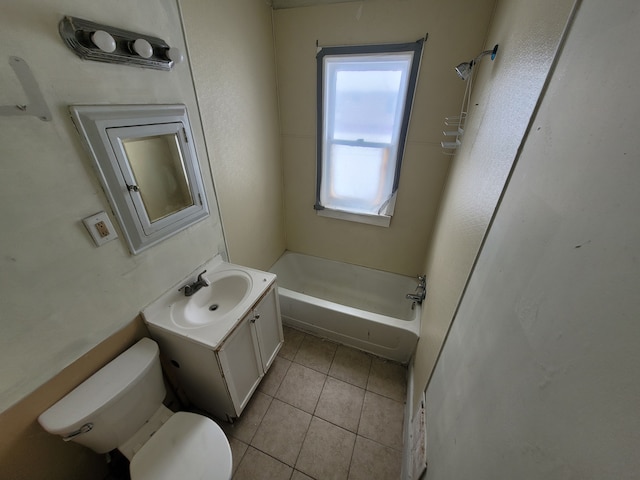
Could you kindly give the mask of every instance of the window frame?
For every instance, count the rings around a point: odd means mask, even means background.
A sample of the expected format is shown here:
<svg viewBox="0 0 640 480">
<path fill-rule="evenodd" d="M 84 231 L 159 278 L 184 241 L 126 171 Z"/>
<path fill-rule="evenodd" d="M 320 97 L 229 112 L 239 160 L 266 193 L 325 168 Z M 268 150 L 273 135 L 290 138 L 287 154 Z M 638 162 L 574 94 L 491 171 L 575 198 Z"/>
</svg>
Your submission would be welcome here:
<svg viewBox="0 0 640 480">
<path fill-rule="evenodd" d="M 411 114 L 421 60 L 425 37 L 416 41 L 408 43 L 341 46 L 319 48 L 316 56 L 317 64 L 317 119 L 316 142 L 317 149 L 316 156 L 316 199 L 314 207 L 318 215 L 328 217 L 382 226 L 389 226 L 395 203 Z M 325 108 L 325 97 L 327 93 L 325 89 L 325 58 L 330 57 L 344 56 L 383 55 L 389 53 L 412 53 L 411 65 L 408 71 L 407 89 L 404 102 L 396 153 L 394 175 L 390 197 L 384 203 L 377 214 L 372 214 L 333 208 L 322 205 L 321 196 L 323 177 L 325 173 L 323 169 L 325 145 L 325 134 L 324 130 L 326 117 Z M 340 144 L 349 143 L 365 147 L 375 142 L 363 142 L 338 140 L 331 143 Z"/>
</svg>

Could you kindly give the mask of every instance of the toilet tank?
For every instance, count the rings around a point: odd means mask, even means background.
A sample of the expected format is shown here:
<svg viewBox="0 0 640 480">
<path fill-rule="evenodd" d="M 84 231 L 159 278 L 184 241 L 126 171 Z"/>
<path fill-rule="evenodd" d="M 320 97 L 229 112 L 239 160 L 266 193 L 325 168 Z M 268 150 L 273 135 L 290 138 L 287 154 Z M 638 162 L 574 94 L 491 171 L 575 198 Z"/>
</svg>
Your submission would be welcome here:
<svg viewBox="0 0 640 480">
<path fill-rule="evenodd" d="M 45 430 L 86 446 L 99 453 L 105 453 L 118 447 L 131 437 L 156 411 L 161 405 L 165 395 L 165 391 L 159 357 L 159 350 L 157 344 L 149 338 L 144 338 L 106 365 L 39 416 L 38 421 Z"/>
</svg>

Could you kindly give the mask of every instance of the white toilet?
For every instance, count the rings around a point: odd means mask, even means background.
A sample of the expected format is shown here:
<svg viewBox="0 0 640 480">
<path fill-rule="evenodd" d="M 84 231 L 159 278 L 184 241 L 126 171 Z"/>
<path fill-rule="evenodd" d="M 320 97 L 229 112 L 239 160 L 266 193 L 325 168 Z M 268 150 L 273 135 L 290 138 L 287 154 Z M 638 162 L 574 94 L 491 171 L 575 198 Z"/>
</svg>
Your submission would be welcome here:
<svg viewBox="0 0 640 480">
<path fill-rule="evenodd" d="M 73 441 L 86 446 L 98 453 L 105 453 L 117 448 L 130 460 L 130 472 L 132 480 L 193 480 L 197 479 L 220 480 L 230 480 L 232 471 L 232 458 L 230 446 L 222 429 L 210 419 L 200 415 L 184 412 L 173 413 L 162 404 L 165 394 L 157 344 L 149 338 L 144 338 L 112 361 L 39 416 L 38 421 L 47 432 L 63 436 L 64 441 Z"/>
</svg>

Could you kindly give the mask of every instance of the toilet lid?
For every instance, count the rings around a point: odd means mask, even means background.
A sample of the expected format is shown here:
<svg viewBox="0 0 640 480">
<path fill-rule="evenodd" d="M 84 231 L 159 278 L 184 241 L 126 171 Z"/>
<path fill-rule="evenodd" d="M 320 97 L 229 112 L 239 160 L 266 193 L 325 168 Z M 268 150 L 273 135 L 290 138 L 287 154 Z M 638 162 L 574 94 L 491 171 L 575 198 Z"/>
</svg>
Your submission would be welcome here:
<svg viewBox="0 0 640 480">
<path fill-rule="evenodd" d="M 232 456 L 230 446 L 222 429 L 210 419 L 200 415 L 186 412 L 177 412 L 152 436 L 134 456 L 130 464 L 131 480 L 230 480 L 232 471 Z"/>
</svg>

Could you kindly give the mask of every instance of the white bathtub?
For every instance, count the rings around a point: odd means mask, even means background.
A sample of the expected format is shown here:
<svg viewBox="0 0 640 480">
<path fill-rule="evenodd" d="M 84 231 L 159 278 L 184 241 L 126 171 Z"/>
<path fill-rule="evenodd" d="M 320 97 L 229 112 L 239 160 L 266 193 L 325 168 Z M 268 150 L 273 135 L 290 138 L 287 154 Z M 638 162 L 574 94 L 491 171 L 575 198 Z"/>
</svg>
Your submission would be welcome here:
<svg viewBox="0 0 640 480">
<path fill-rule="evenodd" d="M 421 305 L 415 305 L 412 309 L 412 302 L 404 296 L 415 291 L 418 282 L 415 278 L 291 252 L 285 252 L 269 271 L 276 274 L 283 322 L 288 325 L 398 362 L 407 363 L 414 351 L 419 336 Z"/>
</svg>

